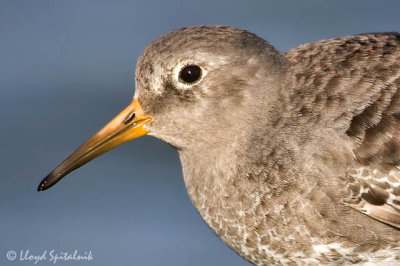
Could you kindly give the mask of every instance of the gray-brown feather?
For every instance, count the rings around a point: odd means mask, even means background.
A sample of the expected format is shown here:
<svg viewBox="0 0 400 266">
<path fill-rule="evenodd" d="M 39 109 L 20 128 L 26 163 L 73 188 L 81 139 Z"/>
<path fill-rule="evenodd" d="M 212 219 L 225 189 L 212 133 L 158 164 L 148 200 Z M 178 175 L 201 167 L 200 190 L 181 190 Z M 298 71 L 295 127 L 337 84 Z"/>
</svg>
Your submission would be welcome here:
<svg viewBox="0 0 400 266">
<path fill-rule="evenodd" d="M 350 194 L 344 201 L 354 208 L 378 220 L 396 227 L 400 228 L 400 159 L 400 37 L 397 32 L 385 34 L 369 34 L 346 37 L 309 44 L 292 50 L 287 53 L 288 58 L 294 63 L 296 82 L 300 83 L 299 91 L 303 92 L 304 88 L 315 91 L 305 95 L 296 107 L 303 114 L 312 113 L 311 117 L 333 126 L 342 135 L 344 139 L 348 138 L 353 147 L 356 161 L 354 168 L 349 170 L 348 186 Z M 311 71 L 295 66 L 300 63 L 309 65 Z M 294 93 L 292 100 L 298 96 Z"/>
</svg>

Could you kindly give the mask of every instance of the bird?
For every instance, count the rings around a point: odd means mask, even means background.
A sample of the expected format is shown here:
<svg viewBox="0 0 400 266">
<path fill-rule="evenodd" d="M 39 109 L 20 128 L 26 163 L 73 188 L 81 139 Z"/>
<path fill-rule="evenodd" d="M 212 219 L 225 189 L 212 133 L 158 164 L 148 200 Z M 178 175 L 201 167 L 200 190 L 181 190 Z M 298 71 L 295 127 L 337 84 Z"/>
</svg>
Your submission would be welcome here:
<svg viewBox="0 0 400 266">
<path fill-rule="evenodd" d="M 204 25 L 186 27 L 166 33 L 148 45 L 138 59 L 135 75 L 135 91 L 132 103 L 45 177 L 38 187 L 39 191 L 48 189 L 70 172 L 103 153 L 124 142 L 147 134 L 160 139 L 177 149 L 181 163 L 185 185 L 191 200 L 205 222 L 218 237 L 246 260 L 256 265 L 391 264 L 400 264 L 400 34 L 395 32 L 352 35 L 313 42 L 282 52 L 260 37 L 248 31 L 225 25 Z"/>
</svg>

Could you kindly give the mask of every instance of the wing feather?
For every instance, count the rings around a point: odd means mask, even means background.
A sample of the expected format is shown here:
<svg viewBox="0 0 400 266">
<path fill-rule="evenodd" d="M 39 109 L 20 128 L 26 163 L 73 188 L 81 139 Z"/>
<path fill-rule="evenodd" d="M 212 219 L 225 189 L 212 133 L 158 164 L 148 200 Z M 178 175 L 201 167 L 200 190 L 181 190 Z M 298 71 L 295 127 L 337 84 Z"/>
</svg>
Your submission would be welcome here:
<svg viewBox="0 0 400 266">
<path fill-rule="evenodd" d="M 364 208 L 362 209 L 366 210 L 366 214 L 370 216 L 375 219 L 400 229 L 400 213 L 398 209 L 396 209 L 389 205 L 379 205 L 379 206 L 371 204 L 367 202 L 366 201 Z"/>
<path fill-rule="evenodd" d="M 348 187 L 349 197 L 343 200 L 346 204 L 367 215 L 384 223 L 389 224 L 400 229 L 400 78 L 400 33 L 372 33 L 362 35 L 350 36 L 316 42 L 300 46 L 287 52 L 286 56 L 292 64 L 293 79 L 289 79 L 289 87 L 296 88 L 290 98 L 291 104 L 301 119 L 307 119 L 308 124 L 317 123 L 327 125 L 343 135 L 343 139 L 350 142 L 354 150 L 357 163 L 354 169 L 349 169 L 348 176 Z"/>
<path fill-rule="evenodd" d="M 346 133 L 351 137 L 355 145 L 355 154 L 360 166 L 358 174 L 352 176 L 352 185 L 353 189 L 357 187 L 359 193 L 355 194 L 352 190 L 352 200 L 348 201 L 349 205 L 375 219 L 400 229 L 400 169 L 399 171 L 400 160 L 400 62 L 399 50 L 400 44 L 400 39 L 398 34 L 393 34 L 396 38 L 397 42 L 391 43 L 391 48 L 381 54 L 394 54 L 393 61 L 387 66 L 391 66 L 391 75 L 385 76 L 385 86 L 380 89 L 379 96 L 374 100 L 370 101 L 368 105 L 360 112 L 353 117 Z M 383 69 L 385 65 L 378 68 Z"/>
</svg>

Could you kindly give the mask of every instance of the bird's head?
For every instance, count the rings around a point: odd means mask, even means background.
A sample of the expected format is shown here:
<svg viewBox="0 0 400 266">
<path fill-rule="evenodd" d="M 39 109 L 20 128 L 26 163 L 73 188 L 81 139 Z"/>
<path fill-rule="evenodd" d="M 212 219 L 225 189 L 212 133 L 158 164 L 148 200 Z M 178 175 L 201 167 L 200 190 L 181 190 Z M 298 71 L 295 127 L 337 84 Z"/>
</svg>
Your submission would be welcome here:
<svg viewBox="0 0 400 266">
<path fill-rule="evenodd" d="M 211 147 L 219 143 L 240 139 L 245 131 L 257 117 L 266 115 L 275 108 L 279 92 L 278 86 L 286 65 L 285 57 L 264 40 L 249 32 L 226 26 L 200 26 L 181 29 L 165 34 L 148 46 L 139 59 L 136 69 L 136 91 L 132 103 L 96 134 L 80 147 L 48 175 L 39 186 L 38 190 L 44 190 L 52 186 L 65 175 L 103 153 L 129 140 L 148 134 L 158 137 L 179 149 L 188 149 L 197 146 Z"/>
</svg>

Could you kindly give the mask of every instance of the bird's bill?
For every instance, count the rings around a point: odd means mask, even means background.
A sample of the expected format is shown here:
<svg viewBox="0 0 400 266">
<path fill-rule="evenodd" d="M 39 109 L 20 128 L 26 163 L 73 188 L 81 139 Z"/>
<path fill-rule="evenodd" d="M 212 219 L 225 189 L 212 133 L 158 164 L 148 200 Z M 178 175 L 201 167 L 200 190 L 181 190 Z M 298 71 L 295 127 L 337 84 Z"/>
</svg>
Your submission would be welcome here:
<svg viewBox="0 0 400 266">
<path fill-rule="evenodd" d="M 39 185 L 38 190 L 40 191 L 48 189 L 62 179 L 67 174 L 83 165 L 102 154 L 123 143 L 138 137 L 145 135 L 149 133 L 144 126 L 148 122 L 151 120 L 151 116 L 146 116 L 137 98 L 135 98 L 130 105 L 119 114 L 104 127 L 82 145 L 43 179 Z"/>
</svg>

